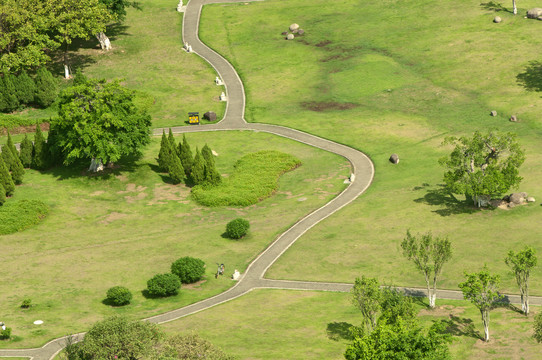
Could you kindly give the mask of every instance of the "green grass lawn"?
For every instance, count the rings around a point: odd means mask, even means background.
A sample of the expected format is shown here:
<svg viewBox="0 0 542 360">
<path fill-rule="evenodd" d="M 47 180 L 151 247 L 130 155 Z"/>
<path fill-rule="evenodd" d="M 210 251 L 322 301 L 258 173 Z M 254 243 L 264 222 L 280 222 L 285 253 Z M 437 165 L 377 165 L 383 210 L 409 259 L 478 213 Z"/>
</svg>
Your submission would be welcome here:
<svg viewBox="0 0 542 360">
<path fill-rule="evenodd" d="M 463 270 L 475 271 L 487 263 L 490 270 L 503 276 L 502 290 L 517 292 L 514 279 L 508 272 L 503 260 L 509 250 L 531 245 L 542 255 L 542 228 L 539 224 L 542 208 L 536 203 L 509 211 L 476 210 L 452 198 L 441 189 L 443 170 L 436 161 L 450 152 L 450 148 L 440 146 L 445 136 L 470 134 L 476 130 L 496 129 L 516 132 L 528 158 L 520 170 L 524 179 L 519 189 L 540 199 L 542 170 L 538 164 L 542 137 L 539 115 L 542 102 L 532 83 L 518 82 L 517 76 L 526 72 L 536 79 L 537 53 L 532 50 L 541 45 L 540 22 L 524 19 L 522 14 L 537 3 L 529 0 L 519 3 L 520 16 L 500 11 L 503 22 L 499 25 L 492 22 L 496 13 L 481 6 L 479 1 L 393 1 L 361 2 L 352 0 L 330 3 L 324 0 L 270 1 L 247 4 L 217 4 L 204 7 L 200 32 L 201 39 L 229 59 L 238 69 L 247 89 L 247 120 L 294 127 L 359 149 L 367 153 L 376 165 L 374 184 L 358 200 L 310 230 L 280 258 L 267 275 L 273 278 L 351 282 L 361 274 L 377 277 L 385 283 L 423 286 L 423 278 L 401 255 L 399 245 L 409 227 L 413 232 L 433 231 L 436 235 L 448 235 L 454 246 L 455 256 L 445 269 L 440 287 L 455 288 L 463 278 Z M 300 24 L 306 35 L 286 42 L 281 34 L 293 22 Z M 532 273 L 532 292 L 542 296 L 542 266 Z M 396 167 L 387 158 L 396 152 L 402 160 Z M 513 113 L 521 120 L 517 124 L 507 120 Z M 491 110 L 498 110 L 498 117 L 488 116 Z"/>
<path fill-rule="evenodd" d="M 216 165 L 220 174 L 231 174 L 236 161 L 246 154 L 261 150 L 284 150 L 302 161 L 302 166 L 281 176 L 278 191 L 264 201 L 248 207 L 203 207 L 191 200 L 189 187 L 165 183 L 166 176 L 155 172 L 160 138 L 155 136 L 140 160 L 122 163 L 120 167 L 103 176 L 89 176 L 81 169 L 55 169 L 42 173 L 30 170 L 10 201 L 38 198 L 50 206 L 49 216 L 40 224 L 20 233 L 1 236 L 3 281 L 0 285 L 0 312 L 7 325 L 13 328 L 13 341 L 0 341 L 2 348 L 40 346 L 50 339 L 85 330 L 94 322 L 108 315 L 123 314 L 136 318 L 142 318 L 186 305 L 223 291 L 233 284 L 229 277 L 234 269 L 245 270 L 249 262 L 282 232 L 307 213 L 324 204 L 344 188 L 343 181 L 350 171 L 348 162 L 341 157 L 272 135 L 245 131 L 241 132 L 211 132 L 186 135 L 192 148 L 201 147 L 206 143 L 217 152 Z M 169 272 L 171 263 L 182 256 L 202 258 L 207 265 L 206 280 L 199 284 L 183 287 L 179 296 L 162 299 L 145 299 L 142 294 L 147 280 L 158 273 Z M 134 295 L 132 305 L 114 308 L 102 304 L 107 289 L 116 285 L 127 286 Z M 222 237 L 228 222 L 238 217 L 246 218 L 251 224 L 250 235 L 237 242 Z M 225 263 L 227 276 L 215 280 L 216 263 Z M 30 298 L 34 306 L 26 310 L 19 308 L 23 298 Z M 45 325 L 35 326 L 33 320 L 43 320 Z"/>
<path fill-rule="evenodd" d="M 162 325 L 169 335 L 194 331 L 229 353 L 243 359 L 342 359 L 344 351 L 349 342 L 347 329 L 352 325 L 359 325 L 361 321 L 360 313 L 350 302 L 351 295 L 347 293 L 338 293 L 276 290 L 255 290 L 242 297 L 199 313 Z M 541 347 L 531 338 L 533 315 L 527 319 L 514 311 L 500 308 L 492 311 L 490 329 L 491 341 L 487 344 L 478 338 L 483 335 L 483 327 L 478 310 L 466 301 L 441 301 L 437 300 L 437 309 L 430 311 L 425 309 L 425 305 L 416 304 L 421 309 L 419 317 L 424 326 L 430 326 L 433 320 L 440 319 L 449 320 L 453 341 L 450 347 L 454 359 L 538 359 Z M 537 312 L 541 309 L 534 307 L 533 311 Z"/>
</svg>

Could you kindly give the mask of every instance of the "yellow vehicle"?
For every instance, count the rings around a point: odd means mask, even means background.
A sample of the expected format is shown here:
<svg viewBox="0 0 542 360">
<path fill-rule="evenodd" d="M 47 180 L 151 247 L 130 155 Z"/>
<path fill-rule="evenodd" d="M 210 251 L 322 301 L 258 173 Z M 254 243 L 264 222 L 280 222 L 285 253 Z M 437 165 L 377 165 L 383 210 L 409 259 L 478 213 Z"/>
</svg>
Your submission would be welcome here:
<svg viewBox="0 0 542 360">
<path fill-rule="evenodd" d="M 199 124 L 199 112 L 189 112 L 188 114 L 189 120 L 189 124 Z"/>
</svg>

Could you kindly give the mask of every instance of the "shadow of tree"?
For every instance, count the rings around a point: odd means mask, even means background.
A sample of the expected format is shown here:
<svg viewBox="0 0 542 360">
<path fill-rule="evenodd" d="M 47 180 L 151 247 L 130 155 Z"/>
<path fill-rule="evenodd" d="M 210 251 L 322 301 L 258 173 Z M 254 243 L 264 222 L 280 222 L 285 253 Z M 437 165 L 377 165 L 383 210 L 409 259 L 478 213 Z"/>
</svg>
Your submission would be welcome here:
<svg viewBox="0 0 542 360">
<path fill-rule="evenodd" d="M 87 171 L 90 164 L 90 160 L 80 160 L 69 166 L 65 166 L 59 165 L 50 169 L 43 171 L 43 173 L 51 174 L 59 180 L 71 179 L 73 178 L 84 177 L 97 180 L 107 180 L 120 175 L 124 172 L 134 172 L 141 164 L 137 163 L 141 155 L 133 155 L 129 156 L 126 156 L 116 163 L 111 167 L 104 167 L 104 170 L 96 173 Z"/>
<path fill-rule="evenodd" d="M 509 10 L 501 4 L 497 2 L 493 1 L 488 1 L 490 2 L 482 3 L 480 5 L 481 8 L 486 10 L 493 11 L 497 12 L 504 11 L 511 13 L 514 13 L 510 10 Z"/>
<path fill-rule="evenodd" d="M 427 189 L 426 193 L 423 197 L 413 200 L 418 203 L 423 203 L 434 206 L 444 206 L 440 209 L 434 210 L 432 211 L 442 216 L 447 216 L 459 214 L 468 214 L 477 212 L 479 210 L 463 201 L 460 201 L 449 192 L 443 184 L 439 184 L 434 187 L 431 187 L 424 183 L 422 187 L 415 187 L 414 190 Z"/>
<path fill-rule="evenodd" d="M 518 307 L 516 305 L 512 304 L 508 295 L 503 295 L 503 296 L 499 301 L 494 304 L 493 308 L 502 308 L 510 310 L 516 312 L 516 313 L 524 315 L 523 311 Z"/>
<path fill-rule="evenodd" d="M 348 340 L 352 340 L 352 336 L 350 330 L 353 325 L 349 323 L 345 322 L 333 322 L 327 324 L 326 333 L 328 338 L 334 341 L 338 341 L 341 339 Z"/>
<path fill-rule="evenodd" d="M 446 333 L 450 334 L 454 336 L 463 336 L 484 340 L 480 333 L 476 330 L 472 319 L 467 318 L 463 318 L 450 314 L 448 319 L 442 321 L 446 326 Z"/>
<path fill-rule="evenodd" d="M 524 87 L 527 91 L 531 91 L 542 92 L 542 61 L 530 61 L 526 68 L 524 72 L 517 75 L 516 79 L 518 83 Z"/>
</svg>

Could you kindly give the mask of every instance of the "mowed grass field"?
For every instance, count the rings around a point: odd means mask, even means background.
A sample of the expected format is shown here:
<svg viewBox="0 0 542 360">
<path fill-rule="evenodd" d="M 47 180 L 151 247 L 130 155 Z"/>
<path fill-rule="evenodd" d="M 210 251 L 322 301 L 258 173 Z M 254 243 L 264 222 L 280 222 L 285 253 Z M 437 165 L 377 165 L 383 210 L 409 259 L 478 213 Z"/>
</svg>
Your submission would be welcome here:
<svg viewBox="0 0 542 360">
<path fill-rule="evenodd" d="M 343 354 L 350 341 L 348 328 L 353 325 L 359 326 L 361 322 L 361 314 L 351 303 L 351 295 L 347 293 L 339 293 L 259 289 L 242 297 L 191 316 L 162 325 L 168 335 L 196 332 L 208 340 L 241 359 L 344 359 Z M 509 309 L 499 308 L 492 311 L 490 327 L 491 341 L 485 344 L 481 339 L 484 333 L 480 312 L 467 301 L 447 301 L 437 300 L 437 309 L 429 311 L 424 303 L 414 302 L 419 311 L 418 317 L 422 325 L 428 327 L 436 320 L 446 320 L 453 339 L 450 348 L 453 359 L 481 359 L 534 360 L 539 358 L 540 346 L 532 337 L 533 316 L 527 318 Z M 532 307 L 535 312 L 541 311 L 538 307 Z"/>
<path fill-rule="evenodd" d="M 350 172 L 348 161 L 340 157 L 293 141 L 262 133 L 244 132 L 208 132 L 186 136 L 194 151 L 206 143 L 217 152 L 216 165 L 219 172 L 226 176 L 232 172 L 234 163 L 243 155 L 261 150 L 284 150 L 303 161 L 300 167 L 281 176 L 277 193 L 259 203 L 248 207 L 203 207 L 190 199 L 190 188 L 167 184 L 167 175 L 156 173 L 160 138 L 155 136 L 140 160 L 122 162 L 119 168 L 100 176 L 88 176 L 83 169 L 56 168 L 46 172 L 27 171 L 23 185 L 18 187 L 11 201 L 38 198 L 50 206 L 50 214 L 40 225 L 16 234 L 0 236 L 3 278 L 0 284 L 0 312 L 5 323 L 13 329 L 13 340 L 0 342 L 3 348 L 40 346 L 52 338 L 86 330 L 96 321 L 113 314 L 125 314 L 134 318 L 143 318 L 186 305 L 219 293 L 233 285 L 230 276 L 236 268 L 243 273 L 250 261 L 280 234 L 300 218 L 328 201 L 345 187 L 343 182 Z M 203 259 L 207 266 L 204 282 L 182 288 L 179 296 L 163 299 L 146 299 L 143 295 L 147 280 L 156 274 L 169 272 L 171 263 L 184 255 Z M 115 308 L 102 304 L 107 289 L 116 285 L 126 286 L 135 295 L 131 305 Z M 241 216 L 251 222 L 249 236 L 238 241 L 232 241 L 223 236 L 227 222 Z M 226 274 L 215 281 L 216 263 L 225 263 Z M 24 298 L 31 298 L 33 306 L 27 310 L 19 308 Z M 44 324 L 36 327 L 32 321 L 43 320 Z"/>
<path fill-rule="evenodd" d="M 367 153 L 375 163 L 375 179 L 368 191 L 353 203 L 313 228 L 295 243 L 268 272 L 270 278 L 348 282 L 363 274 L 387 283 L 410 286 L 424 286 L 423 278 L 401 254 L 399 245 L 408 228 L 414 233 L 431 231 L 436 235 L 449 237 L 454 246 L 454 257 L 445 267 L 439 287 L 454 289 L 463 278 L 463 271 L 478 271 L 486 262 L 491 271 L 502 276 L 502 291 L 519 292 L 503 260 L 509 250 L 519 250 L 528 244 L 542 254 L 542 228 L 539 221 L 542 209 L 539 202 L 509 210 L 478 210 L 449 196 L 441 187 L 444 170 L 437 159 L 448 154 L 452 148 L 440 146 L 445 136 L 460 136 L 493 129 L 517 133 L 527 158 L 520 171 L 524 179 L 519 188 L 540 200 L 542 193 L 540 158 L 541 126 L 539 115 L 542 104 L 536 85 L 539 53 L 541 22 L 522 18 L 527 8 L 536 6 L 536 1 L 517 2 L 520 7 L 517 17 L 506 11 L 495 12 L 473 0 L 447 1 L 379 1 L 375 2 L 306 0 L 271 0 L 246 4 L 217 4 L 204 7 L 200 31 L 202 40 L 230 60 L 239 71 L 247 89 L 247 120 L 289 126 L 349 145 Z M 531 294 L 542 295 L 542 266 L 532 271 Z M 286 41 L 281 34 L 295 21 L 306 33 L 292 41 Z M 388 157 L 395 152 L 401 159 L 398 165 L 389 164 Z M 504 19 L 499 25 L 491 22 L 497 14 Z M 507 121 L 512 114 L 519 118 L 517 124 Z M 489 115 L 491 109 L 499 113 L 495 118 Z"/>
</svg>

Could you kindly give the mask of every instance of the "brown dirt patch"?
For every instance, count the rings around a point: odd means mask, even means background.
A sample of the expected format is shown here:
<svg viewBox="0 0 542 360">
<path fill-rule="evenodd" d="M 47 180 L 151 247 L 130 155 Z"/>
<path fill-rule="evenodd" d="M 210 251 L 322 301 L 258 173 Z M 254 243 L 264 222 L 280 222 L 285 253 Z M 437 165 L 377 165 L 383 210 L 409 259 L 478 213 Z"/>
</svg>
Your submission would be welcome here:
<svg viewBox="0 0 542 360">
<path fill-rule="evenodd" d="M 14 127 L 9 129 L 10 134 L 34 133 L 37 126 L 33 125 L 28 125 L 30 126 L 20 126 Z M 49 131 L 50 124 L 47 122 L 45 122 L 40 124 L 40 129 L 43 131 Z M 0 135 L 7 135 L 7 129 L 5 128 L 1 128 L 0 131 Z"/>
<path fill-rule="evenodd" d="M 128 215 L 126 214 L 115 212 L 113 212 L 108 215 L 102 220 L 100 222 L 101 224 L 105 224 L 105 225 L 109 224 L 114 221 L 117 220 L 124 218 Z"/>
<path fill-rule="evenodd" d="M 326 102 L 304 102 L 300 105 L 306 109 L 317 112 L 322 112 L 328 110 L 347 110 L 352 109 L 358 107 L 358 105 L 353 103 Z"/>
<path fill-rule="evenodd" d="M 457 307 L 449 305 L 444 305 L 446 306 L 438 306 L 433 309 L 424 309 L 420 310 L 419 315 L 419 316 L 423 316 L 427 315 L 440 317 L 453 315 L 454 316 L 464 313 L 464 308 L 460 307 Z"/>
<path fill-rule="evenodd" d="M 101 190 L 97 191 L 96 191 L 90 194 L 90 196 L 97 196 L 101 195 L 105 193 L 105 191 Z"/>
<path fill-rule="evenodd" d="M 194 289 L 199 288 L 208 280 L 200 280 L 200 281 L 190 284 L 182 284 L 182 289 Z"/>
<path fill-rule="evenodd" d="M 330 40 L 324 40 L 314 45 L 317 47 L 324 47 L 332 43 L 332 41 Z"/>
<path fill-rule="evenodd" d="M 185 204 L 189 203 L 188 197 L 190 193 L 190 189 L 183 185 L 175 185 L 160 183 L 155 185 L 153 192 L 153 199 L 147 205 L 155 205 L 164 204 L 168 201 L 176 201 Z"/>
<path fill-rule="evenodd" d="M 141 192 L 136 195 L 132 196 L 125 196 L 125 198 L 128 203 L 132 203 L 138 200 L 142 200 L 142 199 L 146 198 L 147 194 L 143 192 Z"/>
<path fill-rule="evenodd" d="M 335 54 L 335 55 L 328 56 L 324 58 L 320 59 L 320 62 L 328 62 L 334 60 L 345 60 L 349 59 L 353 57 L 352 55 L 339 54 Z"/>
</svg>

